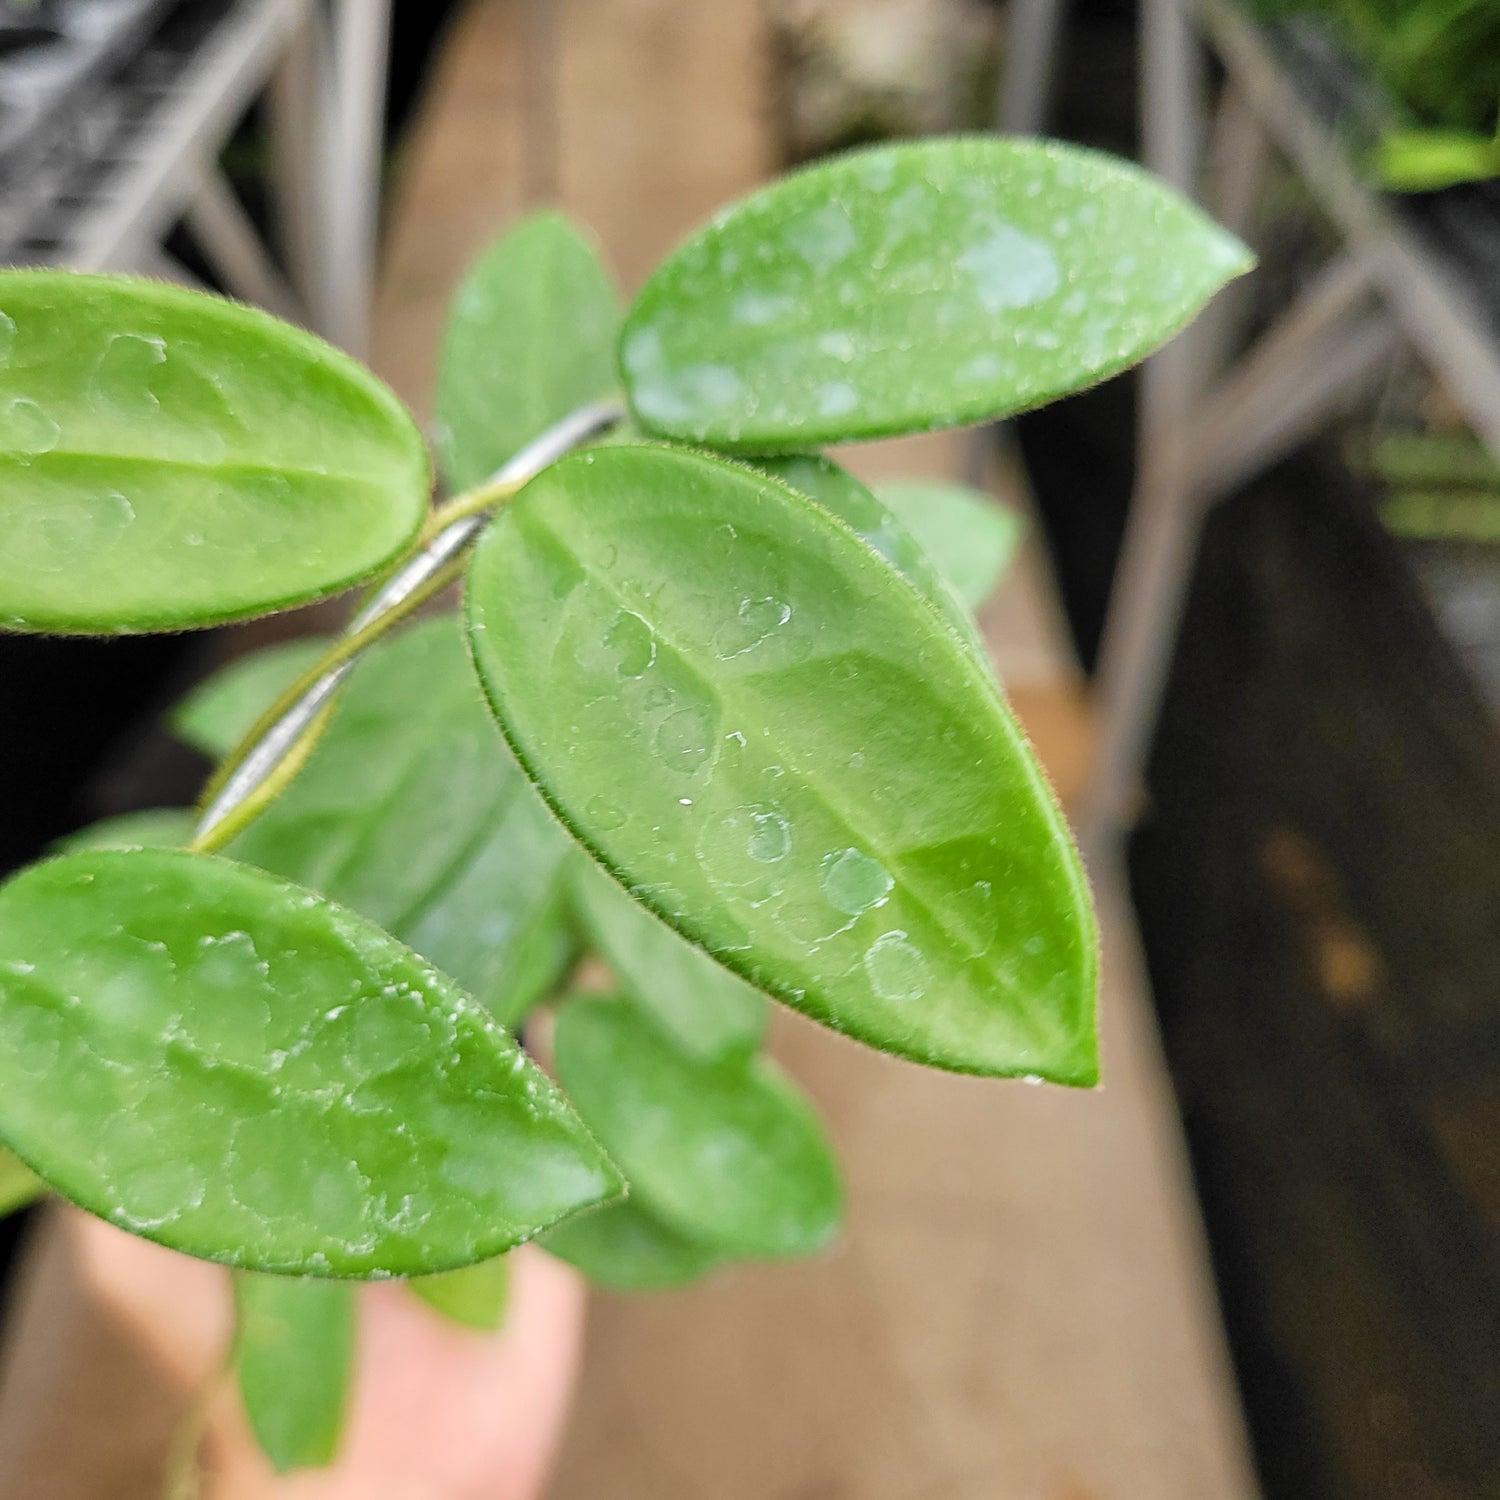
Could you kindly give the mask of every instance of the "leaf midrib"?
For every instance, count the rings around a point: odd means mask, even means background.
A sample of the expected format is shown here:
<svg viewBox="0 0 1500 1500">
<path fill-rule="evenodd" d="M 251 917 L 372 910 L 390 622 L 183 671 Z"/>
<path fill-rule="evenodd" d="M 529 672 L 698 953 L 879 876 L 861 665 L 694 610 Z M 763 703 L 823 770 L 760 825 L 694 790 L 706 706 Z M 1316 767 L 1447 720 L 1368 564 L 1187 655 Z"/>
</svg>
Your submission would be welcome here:
<svg viewBox="0 0 1500 1500">
<path fill-rule="evenodd" d="M 23 470 L 52 467 L 60 460 L 91 464 L 135 467 L 145 470 L 168 470 L 219 478 L 235 476 L 262 477 L 285 477 L 328 484 L 348 483 L 380 486 L 381 474 L 377 472 L 320 469 L 288 464 L 257 463 L 241 461 L 227 462 L 95 451 L 75 448 L 54 447 L 38 453 L 24 453 L 17 449 L 0 446 L 0 463 L 13 464 Z"/>
</svg>

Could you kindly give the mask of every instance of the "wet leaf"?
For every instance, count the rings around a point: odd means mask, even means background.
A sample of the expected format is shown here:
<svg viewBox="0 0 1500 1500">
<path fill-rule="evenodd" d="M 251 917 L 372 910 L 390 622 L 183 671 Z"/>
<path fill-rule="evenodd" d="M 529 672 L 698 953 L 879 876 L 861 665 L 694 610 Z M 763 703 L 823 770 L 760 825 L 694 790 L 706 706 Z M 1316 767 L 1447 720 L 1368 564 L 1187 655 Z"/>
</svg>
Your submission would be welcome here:
<svg viewBox="0 0 1500 1500">
<path fill-rule="evenodd" d="M 592 242 L 559 213 L 546 210 L 521 220 L 479 260 L 456 292 L 445 333 L 437 391 L 438 443 L 445 477 L 455 491 L 481 483 L 534 437 L 579 407 L 616 389 L 615 346 L 622 313 L 618 296 Z"/>
<path fill-rule="evenodd" d="M 414 1278 L 408 1282 L 410 1290 L 435 1310 L 453 1322 L 476 1331 L 490 1332 L 499 1328 L 504 1319 L 510 1287 L 510 1261 L 502 1256 L 468 1267 L 432 1276 Z"/>
<path fill-rule="evenodd" d="M 392 559 L 415 534 L 428 507 L 430 472 L 416 424 L 390 391 L 360 366 L 316 338 L 248 307 L 160 283 L 57 271 L 0 271 L 0 627 L 93 634 L 179 629 L 243 618 L 338 592 Z"/>
<path fill-rule="evenodd" d="M 662 1290 L 694 1282 L 724 1262 L 723 1254 L 677 1233 L 631 1199 L 577 1215 L 547 1233 L 540 1242 L 545 1249 L 584 1274 L 592 1284 L 618 1291 Z"/>
<path fill-rule="evenodd" d="M 323 892 L 387 929 L 508 1019 L 553 982 L 572 954 L 573 944 L 561 903 L 566 861 L 573 848 L 519 769 L 487 713 L 455 616 L 443 613 L 373 647 L 352 672 L 327 731 L 297 779 L 229 848 L 234 857 Z"/>
<path fill-rule="evenodd" d="M 1023 526 L 1019 516 L 981 492 L 964 485 L 934 481 L 896 481 L 877 487 L 878 498 L 898 519 L 915 540 L 967 610 L 977 610 L 994 591 L 1021 538 Z"/>
<path fill-rule="evenodd" d="M 574 867 L 574 887 L 579 908 L 589 933 L 631 998 L 672 1041 L 694 1055 L 709 1060 L 753 1050 L 762 1040 L 766 1024 L 765 999 L 740 978 L 686 941 L 634 899 L 592 861 L 578 861 Z"/>
<path fill-rule="evenodd" d="M 904 521 L 879 497 L 845 470 L 829 460 L 816 456 L 798 456 L 755 460 L 756 467 L 809 496 L 840 519 L 903 575 L 959 633 L 969 640 L 981 660 L 986 659 L 984 648 L 971 618 L 938 567 Z"/>
<path fill-rule="evenodd" d="M 176 706 L 169 717 L 172 729 L 181 739 L 215 760 L 227 755 L 254 726 L 263 713 L 327 651 L 331 643 L 324 637 L 304 637 L 274 644 L 239 657 L 219 669 Z"/>
<path fill-rule="evenodd" d="M 58 1192 L 123 1228 L 186 1252 L 252 1269 L 339 1277 L 433 1273 L 495 1255 L 580 1207 L 613 1196 L 618 1180 L 566 1102 L 482 1008 L 379 928 L 310 892 L 222 858 L 156 850 L 82 852 L 32 867 L 0 888 L 0 1138 Z"/>
<path fill-rule="evenodd" d="M 1085 882 L 1060 812 L 986 669 L 911 587 L 827 512 L 781 484 L 735 465 L 673 449 L 619 447 L 567 458 L 531 482 L 482 537 L 471 568 L 467 607 L 475 659 L 504 732 L 559 815 L 643 904 L 751 982 L 816 1019 L 896 1054 L 966 1072 L 1034 1075 L 1079 1085 L 1096 1079 L 1094 926 Z"/>
<path fill-rule="evenodd" d="M 0 1149 L 0 1217 L 6 1216 L 26 1206 L 45 1193 L 45 1184 L 10 1152 Z"/>
<path fill-rule="evenodd" d="M 342 1283 L 246 1273 L 234 1277 L 237 1321 L 235 1364 L 246 1416 L 261 1449 L 279 1474 L 332 1463 L 338 1448 L 348 1402 L 353 1365 L 355 1325 L 354 1288 Z"/>
<path fill-rule="evenodd" d="M 814 1112 L 774 1065 L 760 1057 L 709 1064 L 694 1060 L 667 1044 L 631 1006 L 616 1001 L 579 998 L 559 1010 L 554 1037 L 554 1060 L 559 1081 L 624 1173 L 633 1203 L 694 1242 L 734 1256 L 769 1257 L 808 1255 L 828 1244 L 839 1228 L 841 1192 L 836 1163 Z"/>
<path fill-rule="evenodd" d="M 886 146 L 834 158 L 780 180 L 719 215 L 656 270 L 629 311 L 621 341 L 621 366 L 631 407 L 645 431 L 747 453 L 802 450 L 832 442 L 966 423 L 1026 409 L 1099 380 L 1137 361 L 1182 326 L 1224 282 L 1250 268 L 1246 248 L 1154 178 L 1124 161 L 1055 142 L 972 136 Z"/>
<path fill-rule="evenodd" d="M 51 846 L 51 853 L 70 853 L 88 849 L 162 848 L 180 848 L 185 846 L 192 836 L 195 820 L 193 812 L 185 808 L 158 808 L 131 812 L 102 820 L 61 838 Z"/>
</svg>

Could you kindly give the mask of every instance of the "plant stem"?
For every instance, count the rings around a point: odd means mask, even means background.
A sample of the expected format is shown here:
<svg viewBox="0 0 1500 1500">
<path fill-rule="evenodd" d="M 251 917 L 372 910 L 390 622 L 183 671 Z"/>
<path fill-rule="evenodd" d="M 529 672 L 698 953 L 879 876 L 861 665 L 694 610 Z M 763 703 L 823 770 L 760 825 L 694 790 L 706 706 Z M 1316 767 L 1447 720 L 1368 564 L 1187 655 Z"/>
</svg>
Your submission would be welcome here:
<svg viewBox="0 0 1500 1500">
<path fill-rule="evenodd" d="M 273 705 L 226 758 L 205 791 L 190 851 L 207 853 L 222 847 L 287 786 L 312 750 L 336 694 L 358 654 L 460 575 L 469 552 L 493 512 L 541 469 L 620 422 L 625 412 L 613 399 L 578 409 L 521 450 L 488 480 L 435 511 L 419 538 L 418 549 L 394 570 L 356 613 L 343 637 Z"/>
</svg>

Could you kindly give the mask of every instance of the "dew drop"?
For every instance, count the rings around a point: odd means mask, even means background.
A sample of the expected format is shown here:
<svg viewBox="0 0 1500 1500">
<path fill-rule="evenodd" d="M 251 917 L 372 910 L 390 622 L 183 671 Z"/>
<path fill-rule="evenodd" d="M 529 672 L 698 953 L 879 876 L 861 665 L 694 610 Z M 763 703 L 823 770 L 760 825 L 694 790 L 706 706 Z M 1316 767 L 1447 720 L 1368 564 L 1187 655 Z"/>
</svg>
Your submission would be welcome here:
<svg viewBox="0 0 1500 1500">
<path fill-rule="evenodd" d="M 601 636 L 589 631 L 577 645 L 575 654 L 579 665 L 586 671 L 620 681 L 639 679 L 649 670 L 656 658 L 656 641 L 650 626 L 642 617 L 630 610 L 620 609 L 610 619 Z"/>
<path fill-rule="evenodd" d="M 735 891 L 755 901 L 769 899 L 776 891 L 774 868 L 787 858 L 792 846 L 791 827 L 784 813 L 772 804 L 753 804 L 740 807 L 710 820 L 700 831 L 696 847 L 698 862 L 709 879 L 721 889 Z"/>
<path fill-rule="evenodd" d="M 0 312 L 0 364 L 7 362 L 12 351 L 17 331 L 16 325 L 13 319 L 7 314 Z"/>
<path fill-rule="evenodd" d="M 26 457 L 36 456 L 50 451 L 57 446 L 60 436 L 60 426 L 35 401 L 24 397 L 16 397 L 7 402 L 0 417 L 0 445 Z"/>
<path fill-rule="evenodd" d="M 613 655 L 616 674 L 620 679 L 632 679 L 641 677 L 656 659 L 656 645 L 653 633 L 644 619 L 630 611 L 621 611 L 616 617 L 604 639 L 605 648 Z"/>
<path fill-rule="evenodd" d="M 864 965 L 873 990 L 881 998 L 892 1001 L 909 1001 L 918 999 L 925 993 L 929 973 L 927 961 L 916 947 L 909 942 L 904 931 L 897 929 L 881 934 L 871 945 L 864 956 Z"/>
<path fill-rule="evenodd" d="M 136 519 L 135 508 L 126 496 L 116 490 L 106 490 L 96 498 L 93 508 L 94 519 L 102 531 L 122 530 Z"/>
<path fill-rule="evenodd" d="M 165 342 L 158 336 L 127 334 L 112 334 L 96 365 L 94 387 L 103 402 L 124 415 L 137 418 L 153 415 L 159 410 L 160 402 L 152 386 L 153 375 L 167 361 Z"/>
<path fill-rule="evenodd" d="M 835 909 L 849 916 L 856 916 L 886 900 L 893 886 L 892 878 L 882 865 L 857 849 L 850 847 L 839 853 L 827 856 L 822 864 L 822 886 L 825 897 Z"/>
<path fill-rule="evenodd" d="M 718 659 L 726 661 L 742 655 L 758 646 L 792 618 L 792 608 L 772 595 L 741 599 L 735 618 L 724 623 L 714 634 L 713 649 Z"/>
<path fill-rule="evenodd" d="M 699 705 L 689 705 L 674 712 L 664 719 L 658 728 L 653 742 L 656 753 L 672 770 L 687 773 L 697 770 L 709 756 L 714 730 L 709 713 Z"/>
<path fill-rule="evenodd" d="M 775 864 L 786 858 L 791 846 L 790 826 L 783 815 L 775 811 L 750 813 L 750 830 L 745 850 L 751 858 L 762 864 Z"/>
</svg>

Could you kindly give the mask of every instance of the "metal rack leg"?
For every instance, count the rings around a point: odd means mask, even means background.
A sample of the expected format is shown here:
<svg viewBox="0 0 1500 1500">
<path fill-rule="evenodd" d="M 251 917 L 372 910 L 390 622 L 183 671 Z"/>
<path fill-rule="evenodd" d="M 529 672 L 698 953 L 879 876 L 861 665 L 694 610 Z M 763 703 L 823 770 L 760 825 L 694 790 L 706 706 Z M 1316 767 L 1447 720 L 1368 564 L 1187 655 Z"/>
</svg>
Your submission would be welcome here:
<svg viewBox="0 0 1500 1500">
<path fill-rule="evenodd" d="M 326 311 L 321 302 L 319 171 L 322 133 L 320 59 L 327 51 L 317 35 L 323 24 L 318 4 L 312 3 L 307 8 L 270 81 L 268 93 L 271 180 L 278 237 L 289 275 L 312 327 L 321 331 L 327 327 Z"/>
<path fill-rule="evenodd" d="M 327 336 L 357 356 L 366 353 L 375 269 L 383 138 L 384 90 L 390 33 L 390 0 L 334 0 L 331 35 L 333 91 L 324 151 L 322 188 L 326 206 L 325 239 L 319 259 L 322 277 L 321 298 Z"/>
<path fill-rule="evenodd" d="M 198 244 L 233 293 L 286 319 L 305 322 L 307 317 L 296 296 L 270 258 L 251 221 L 222 172 L 211 168 L 204 176 L 185 216 Z"/>
<path fill-rule="evenodd" d="M 1030 135 L 1043 131 L 1051 105 L 1051 89 L 1060 32 L 1067 13 L 1067 0 L 1012 0 L 1009 10 L 1005 57 L 995 115 L 1002 132 Z"/>
<path fill-rule="evenodd" d="M 1083 838 L 1096 845 L 1129 821 L 1159 703 L 1201 524 L 1201 512 L 1191 488 L 1185 437 L 1203 352 L 1191 328 L 1149 361 L 1142 375 L 1138 475 L 1110 600 L 1096 677 L 1094 763 L 1082 823 Z M 1200 56 L 1182 0 L 1142 0 L 1143 146 L 1147 166 L 1190 196 L 1196 183 L 1201 133 Z"/>
</svg>

